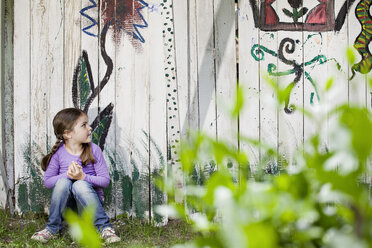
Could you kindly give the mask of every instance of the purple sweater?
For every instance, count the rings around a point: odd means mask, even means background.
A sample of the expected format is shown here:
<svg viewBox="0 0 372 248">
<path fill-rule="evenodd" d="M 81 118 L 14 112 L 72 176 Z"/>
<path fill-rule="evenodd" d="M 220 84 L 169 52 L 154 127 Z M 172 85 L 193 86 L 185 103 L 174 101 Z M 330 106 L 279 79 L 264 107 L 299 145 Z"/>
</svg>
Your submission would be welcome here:
<svg viewBox="0 0 372 248">
<path fill-rule="evenodd" d="M 92 151 L 93 155 L 97 162 L 93 164 L 90 163 L 85 166 L 83 166 L 79 155 L 73 155 L 68 152 L 65 148 L 64 143 L 62 143 L 56 153 L 52 156 L 49 164 L 44 174 L 44 185 L 48 188 L 53 188 L 59 178 L 70 178 L 67 176 L 67 172 L 69 165 L 72 161 L 76 161 L 80 165 L 81 165 L 85 174 L 85 181 L 89 182 L 95 189 L 98 193 L 101 199 L 103 200 L 103 192 L 102 188 L 104 188 L 108 186 L 110 182 L 109 172 L 100 147 L 93 143 L 91 143 Z"/>
</svg>

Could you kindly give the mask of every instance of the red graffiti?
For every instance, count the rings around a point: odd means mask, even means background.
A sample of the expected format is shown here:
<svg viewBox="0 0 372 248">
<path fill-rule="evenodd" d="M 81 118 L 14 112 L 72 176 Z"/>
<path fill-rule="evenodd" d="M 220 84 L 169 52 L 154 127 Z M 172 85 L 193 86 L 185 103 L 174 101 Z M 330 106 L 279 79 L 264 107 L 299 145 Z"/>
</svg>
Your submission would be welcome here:
<svg viewBox="0 0 372 248">
<path fill-rule="evenodd" d="M 135 24 L 142 24 L 144 21 L 138 10 L 142 9 L 143 5 L 140 0 L 118 0 L 114 1 L 110 0 L 102 0 L 101 11 L 104 26 L 110 25 L 110 28 L 114 30 L 113 34 L 113 38 L 116 43 L 119 44 L 122 38 L 122 33 L 129 35 L 131 41 L 133 46 L 137 48 L 141 45 L 141 41 L 136 38 L 135 33 L 136 35 Z"/>
</svg>

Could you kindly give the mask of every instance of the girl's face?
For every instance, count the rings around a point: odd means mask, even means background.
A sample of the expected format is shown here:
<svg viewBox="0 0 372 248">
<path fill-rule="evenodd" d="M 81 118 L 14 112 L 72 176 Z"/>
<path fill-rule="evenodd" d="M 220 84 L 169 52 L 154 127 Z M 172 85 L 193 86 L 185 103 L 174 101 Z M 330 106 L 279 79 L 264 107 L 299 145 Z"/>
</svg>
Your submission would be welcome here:
<svg viewBox="0 0 372 248">
<path fill-rule="evenodd" d="M 86 115 L 81 115 L 77 120 L 73 129 L 70 133 L 69 131 L 70 138 L 71 136 L 70 140 L 80 144 L 84 143 L 88 143 L 91 142 L 91 134 L 92 128 L 89 126 L 88 121 L 88 116 Z"/>
</svg>

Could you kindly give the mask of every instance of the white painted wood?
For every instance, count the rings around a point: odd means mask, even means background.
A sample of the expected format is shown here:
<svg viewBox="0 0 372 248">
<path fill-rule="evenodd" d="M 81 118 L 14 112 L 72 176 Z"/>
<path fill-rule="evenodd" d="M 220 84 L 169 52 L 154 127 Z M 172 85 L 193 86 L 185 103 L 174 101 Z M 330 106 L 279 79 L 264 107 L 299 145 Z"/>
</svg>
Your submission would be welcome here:
<svg viewBox="0 0 372 248">
<path fill-rule="evenodd" d="M 79 12 L 82 8 L 82 1 L 69 0 L 65 0 L 64 13 L 64 57 L 63 61 L 64 67 L 64 73 L 63 77 L 64 87 L 63 95 L 64 101 L 64 108 L 71 107 L 73 106 L 72 97 L 72 85 L 75 68 L 78 62 L 81 52 L 81 16 Z"/>
<path fill-rule="evenodd" d="M 123 33 L 122 40 L 122 44 L 116 48 L 116 57 L 121 59 L 116 60 L 115 74 L 117 83 L 116 86 L 115 113 L 116 121 L 112 123 L 115 127 L 117 135 L 116 144 L 117 158 L 118 160 L 117 167 L 120 172 L 122 186 L 120 190 L 122 197 L 117 199 L 118 214 L 123 213 L 134 214 L 133 197 L 133 176 L 137 178 L 138 171 L 134 165 L 137 165 L 138 161 L 137 159 L 138 155 L 135 149 L 135 136 L 133 130 L 135 124 L 134 121 L 134 116 L 136 112 L 135 105 L 135 92 L 134 88 L 136 84 L 134 80 L 134 66 L 132 60 L 132 56 L 134 56 L 134 52 L 132 51 L 131 44 Z"/>
<path fill-rule="evenodd" d="M 99 82 L 97 81 L 96 85 L 101 87 L 104 86 L 99 92 L 97 98 L 98 107 L 97 115 L 95 114 L 94 105 L 92 104 L 92 109 L 91 114 L 94 118 L 102 112 L 107 107 L 111 104 L 114 106 L 113 113 L 115 113 L 118 107 L 116 103 L 116 84 L 117 84 L 115 72 L 113 68 L 116 68 L 116 45 L 117 35 L 114 31 L 114 25 L 111 26 L 107 33 L 105 40 L 105 46 L 102 42 L 103 31 L 98 38 L 92 37 L 82 33 L 83 41 L 86 40 L 89 51 L 92 51 L 93 56 L 98 56 L 98 60 L 99 64 L 93 61 L 93 70 L 97 69 L 98 73 Z M 117 132 L 115 124 L 117 115 L 113 114 L 112 122 L 111 124 L 105 141 L 104 150 L 105 159 L 110 172 L 111 182 L 111 194 L 105 196 L 106 198 L 111 197 L 110 205 L 106 205 L 106 213 L 111 217 L 116 216 L 116 212 L 119 211 L 115 206 L 117 206 L 117 200 L 121 199 L 118 189 L 119 184 L 115 175 L 117 172 L 116 166 L 118 158 L 116 148 L 117 137 L 121 134 Z M 100 22 L 101 26 L 99 30 L 104 30 L 106 21 L 105 21 L 101 14 L 99 14 L 98 8 L 90 9 L 90 15 L 97 19 L 100 15 Z M 105 61 L 102 55 L 103 51 L 105 51 L 111 60 L 112 68 L 111 74 L 107 74 L 110 67 Z M 106 84 L 104 78 L 109 75 L 109 79 Z M 104 8 L 101 1 L 101 9 Z M 99 44 L 98 51 L 96 45 Z M 96 60 L 93 57 L 92 60 Z M 97 54 L 96 51 L 100 52 Z"/>
<path fill-rule="evenodd" d="M 278 165 L 280 166 L 293 165 L 293 158 L 297 150 L 302 148 L 303 140 L 304 124 L 302 110 L 304 107 L 303 103 L 304 91 L 304 81 L 305 75 L 299 71 L 298 73 L 292 73 L 286 76 L 282 76 L 278 77 L 278 84 L 281 89 L 286 89 L 290 84 L 294 84 L 293 88 L 289 96 L 288 108 L 292 111 L 290 113 L 285 110 L 284 102 L 281 104 L 278 110 L 278 152 L 279 158 Z M 278 57 L 277 72 L 279 73 L 291 70 L 296 70 L 295 65 L 302 66 L 306 61 L 304 47 L 304 33 L 301 31 L 295 31 L 290 33 L 286 32 L 278 31 Z M 281 1 L 277 3 L 276 10 L 277 13 L 283 14 L 282 9 L 289 7 L 288 2 Z M 293 61 L 294 64 L 288 64 L 284 62 L 284 60 Z M 284 58 L 280 58 L 280 53 L 282 53 Z M 304 22 L 303 16 L 299 21 Z M 279 46 L 283 46 L 282 50 Z M 287 51 L 292 49 L 292 52 Z M 291 39 L 286 41 L 287 38 Z M 300 77 L 297 80 L 296 77 Z"/>
<path fill-rule="evenodd" d="M 0 157 L 1 163 L 0 165 L 2 169 L 1 171 L 2 177 L 0 180 L 0 207 L 5 208 L 7 197 L 7 178 L 5 174 L 5 167 L 3 163 L 3 159 L 2 156 L 3 152 L 2 151 L 5 143 L 3 139 L 3 128 L 0 128 L 0 149 L 1 149 L 0 153 Z M 0 31 L 2 35 L 3 32 L 3 21 L 4 5 L 2 1 L 0 3 L 1 18 L 0 19 Z M 3 38 L 1 35 L 0 43 L 0 57 L 3 58 Z M 4 118 L 1 112 L 1 117 L 0 126 L 3 127 Z M 5 77 L 1 76 L 0 85 L 2 86 L 4 82 L 4 78 Z M 3 87 L 0 87 L 0 94 L 2 97 L 3 93 Z M 0 108 L 2 111 L 3 107 L 3 101 L 0 101 Z M 0 70 L 0 75 L 3 75 L 3 68 L 1 65 Z"/>
<path fill-rule="evenodd" d="M 3 41 L 3 54 L 2 61 L 4 62 L 3 73 L 3 77 L 4 83 L 2 86 L 4 90 L 2 96 L 3 104 L 3 118 L 4 122 L 2 127 L 4 132 L 4 136 L 2 136 L 6 145 L 3 150 L 4 161 L 7 173 L 8 183 L 9 188 L 8 197 L 10 205 L 11 212 L 13 212 L 13 203 L 11 203 L 11 199 L 14 191 L 14 149 L 13 126 L 14 122 L 13 103 L 13 88 L 14 84 L 13 61 L 13 22 L 14 16 L 12 2 L 10 1 L 5 1 L 4 8 L 2 17 L 4 18 L 3 33 L 1 34 Z"/>
<path fill-rule="evenodd" d="M 202 131 L 213 137 L 216 137 L 217 131 L 217 125 L 215 104 L 216 104 L 215 72 L 214 53 L 215 55 L 214 42 L 215 37 L 213 32 L 214 28 L 213 24 L 214 20 L 214 11 L 213 1 L 209 0 L 205 1 L 196 1 L 197 15 L 197 33 L 198 61 L 198 68 L 199 104 L 199 126 Z M 194 98 L 196 95 L 194 92 L 193 94 Z"/>
<path fill-rule="evenodd" d="M 64 19 L 65 15 L 64 10 L 64 1 L 57 2 L 47 2 L 50 4 L 46 6 L 46 8 L 48 14 L 47 19 L 48 31 L 48 42 L 49 44 L 46 59 L 48 65 L 47 70 L 42 73 L 46 75 L 47 80 L 46 83 L 47 88 L 46 97 L 46 115 L 47 123 L 46 121 L 47 143 L 47 153 L 54 146 L 56 139 L 52 122 L 55 115 L 63 108 L 64 104 L 63 91 L 64 93 L 64 66 L 63 62 L 64 54 Z"/>
<path fill-rule="evenodd" d="M 348 90 L 350 73 L 350 66 L 348 63 L 346 55 L 347 48 L 351 46 L 348 36 L 349 24 L 347 18 L 342 28 L 339 32 L 334 32 L 323 34 L 324 39 L 326 39 L 323 45 L 325 47 L 328 61 L 326 64 L 327 72 L 319 76 L 319 80 L 322 80 L 322 84 L 320 88 L 324 91 L 326 81 L 331 78 L 335 79 L 333 85 L 328 92 L 325 92 L 320 101 L 320 106 L 318 111 L 322 118 L 326 118 L 325 124 L 321 128 L 325 140 L 323 140 L 324 144 L 324 148 L 331 149 L 333 148 L 335 144 L 329 136 L 334 127 L 338 117 L 337 115 L 329 116 L 327 112 L 340 106 L 340 105 L 348 103 L 349 94 Z M 343 2 L 335 1 L 335 12 L 338 13 L 342 6 Z M 354 14 L 354 8 L 350 8 L 349 16 Z M 336 66 L 339 65 L 340 69 Z"/>
<path fill-rule="evenodd" d="M 268 71 L 268 65 L 273 64 L 277 66 L 277 58 L 269 54 L 265 53 L 265 59 L 260 62 L 260 77 L 259 81 L 260 89 L 260 102 L 259 106 L 260 116 L 260 140 L 263 144 L 268 145 L 275 150 L 278 146 L 278 130 L 277 105 L 276 94 L 272 86 L 271 87 L 267 81 Z M 277 52 L 278 42 L 278 37 L 276 32 L 260 32 L 260 39 L 258 44 L 273 51 Z M 277 169 L 277 159 L 272 159 L 266 162 L 261 166 L 267 167 L 273 170 Z M 260 149 L 260 161 L 265 158 L 267 154 L 264 149 Z M 272 77 L 273 82 L 277 84 L 277 78 Z"/>
<path fill-rule="evenodd" d="M 31 99 L 30 89 L 31 80 L 30 75 L 31 71 L 30 56 L 31 51 L 30 42 L 30 33 L 31 29 L 30 16 L 30 1 L 27 5 L 19 1 L 15 1 L 14 4 L 14 115 L 16 118 L 14 122 L 14 146 L 15 152 L 14 156 L 15 170 L 15 181 L 18 183 L 15 189 L 16 211 L 20 212 L 24 209 L 20 208 L 24 203 L 28 203 L 28 199 L 20 198 L 20 193 L 19 188 L 23 179 L 28 176 L 27 171 L 28 162 L 25 158 L 25 153 L 30 145 L 30 141 Z"/>
<path fill-rule="evenodd" d="M 141 11 L 149 26 L 140 30 L 144 44 L 135 39 L 128 30 L 120 33 L 120 39 L 115 39 L 114 30 L 109 29 L 106 39 L 106 49 L 114 64 L 110 80 L 93 102 L 89 110 L 90 123 L 110 102 L 114 103 L 114 116 L 106 142 L 105 150 L 113 155 L 105 154 L 108 164 L 113 156 L 119 178 L 113 186 L 113 199 L 108 209 L 110 217 L 123 213 L 136 214 L 140 218 L 154 217 L 153 207 L 158 200 L 154 185 L 148 176 L 164 166 L 167 159 L 168 145 L 173 145 L 179 137 L 173 138 L 172 127 L 181 131 L 183 137 L 187 137 L 187 128 L 198 128 L 210 135 L 228 141 L 249 154 L 251 164 L 256 165 L 265 154 L 252 146 L 242 142 L 235 136 L 238 125 L 236 120 L 231 120 L 227 111 L 235 94 L 236 86 L 235 14 L 233 1 L 214 0 L 200 1 L 195 0 L 175 1 L 172 14 L 175 19 L 164 41 L 162 30 L 169 30 L 164 24 L 171 13 L 161 15 L 163 1 L 155 0 Z M 87 51 L 95 85 L 99 84 L 106 72 L 106 65 L 101 55 L 99 37 L 92 37 L 82 30 L 92 23 L 80 14 L 80 10 L 93 4 L 88 0 L 77 1 L 67 0 L 54 2 L 34 0 L 25 4 L 14 0 L 14 175 L 16 187 L 15 193 L 18 212 L 31 204 L 30 199 L 19 197 L 26 192 L 22 183 L 30 181 L 30 168 L 39 170 L 38 160 L 54 142 L 54 138 L 51 121 L 57 111 L 64 107 L 72 107 L 72 86 L 73 74 L 83 49 Z M 277 66 L 277 73 L 293 68 L 265 51 L 263 60 L 256 61 L 250 51 L 255 45 L 267 48 L 276 53 L 282 40 L 287 37 L 297 40 L 294 58 L 297 63 L 304 63 L 323 53 L 329 61 L 325 64 L 305 67 L 321 91 L 329 76 L 335 75 L 335 82 L 329 96 L 323 96 L 327 108 L 338 106 L 348 99 L 350 103 L 370 107 L 370 93 L 365 76 L 357 72 L 354 79 L 348 84 L 350 69 L 344 56 L 346 47 L 352 46 L 361 29 L 354 13 L 358 0 L 351 6 L 348 20 L 339 32 L 317 32 L 286 31 L 266 32 L 255 28 L 249 0 L 240 0 L 237 18 L 239 30 L 239 59 L 240 83 L 246 91 L 246 107 L 240 115 L 240 134 L 270 144 L 291 163 L 296 148 L 301 147 L 303 140 L 318 130 L 297 110 L 292 114 L 285 114 L 281 105 L 277 110 L 275 91 L 265 82 L 269 63 Z M 323 98 L 318 102 L 313 87 L 304 74 L 291 94 L 291 103 L 315 111 L 317 104 L 322 104 Z M 87 9 L 84 13 L 100 21 L 102 27 L 94 26 L 88 31 L 99 36 L 105 22 L 97 7 Z M 286 76 L 274 77 L 275 83 L 284 88 L 294 77 L 294 73 Z M 172 73 L 170 83 L 164 77 L 168 69 L 164 61 L 177 69 Z M 288 1 L 278 0 L 274 5 L 284 19 L 282 9 Z M 335 1 L 335 9 L 337 14 L 343 1 Z M 325 130 L 331 130 L 333 119 L 329 118 Z M 276 166 L 278 161 L 272 160 L 264 166 Z M 337 70 L 335 59 L 341 66 L 341 71 Z M 325 146 L 330 146 L 327 136 L 324 141 Z M 27 155 L 27 149 L 31 149 L 31 159 Z M 361 60 L 358 54 L 356 63 Z M 176 116 L 171 122 L 167 119 Z M 173 39 L 167 44 L 167 38 Z"/>
<path fill-rule="evenodd" d="M 235 7 L 233 0 L 219 0 L 214 2 L 215 40 L 215 63 L 216 85 L 216 106 L 217 136 L 218 140 L 226 142 L 233 147 L 238 148 L 238 122 L 237 118 L 232 118 L 230 112 L 234 104 L 233 101 L 236 95 L 237 90 L 236 69 L 236 52 Z M 231 169 L 235 178 L 238 179 L 239 165 L 235 163 Z"/>
<path fill-rule="evenodd" d="M 199 126 L 199 112 L 198 105 L 199 101 L 198 82 L 198 58 L 197 47 L 198 43 L 197 22 L 197 1 L 193 0 L 186 1 L 174 1 L 173 5 L 175 33 L 177 78 L 178 82 L 179 106 L 181 131 L 181 135 L 183 138 L 187 137 L 189 129 L 196 130 Z"/>
<path fill-rule="evenodd" d="M 259 100 L 259 79 L 260 75 L 259 66 L 259 62 L 252 56 L 251 52 L 255 45 L 258 44 L 260 31 L 255 27 L 252 9 L 248 0 L 239 1 L 238 13 L 239 47 L 239 84 L 244 91 L 244 107 L 239 116 L 239 131 L 241 136 L 256 140 L 259 140 Z M 259 148 L 241 139 L 239 145 L 240 149 L 248 155 L 250 166 L 252 170 L 259 164 Z"/>
<path fill-rule="evenodd" d="M 149 74 L 150 66 L 148 58 L 149 58 L 149 51 L 146 46 L 142 52 L 135 51 L 132 47 L 132 62 L 134 65 L 133 71 L 134 77 L 132 84 L 134 84 L 131 93 L 132 100 L 133 105 L 131 106 L 134 111 L 132 116 L 134 125 L 131 130 L 134 138 L 133 143 L 135 151 L 139 153 L 134 158 L 137 163 L 137 167 L 140 174 L 140 178 L 133 181 L 133 191 L 134 208 L 136 213 L 136 217 L 142 219 L 148 219 L 149 215 L 149 174 L 150 170 L 149 157 L 149 141 L 144 134 L 145 133 L 149 134 L 149 110 L 150 106 L 149 101 L 150 85 Z"/>
<path fill-rule="evenodd" d="M 28 188 L 30 201 L 30 207 L 32 211 L 39 212 L 44 211 L 43 200 L 46 204 L 51 199 L 45 199 L 40 197 L 41 195 L 46 196 L 42 193 L 45 189 L 42 180 L 42 171 L 40 165 L 41 158 L 47 153 L 47 148 L 48 135 L 47 124 L 49 121 L 48 115 L 49 97 L 49 73 L 51 72 L 52 64 L 50 53 L 52 49 L 49 33 L 56 29 L 49 21 L 50 2 L 43 2 L 35 0 L 31 2 L 31 29 L 30 46 L 31 50 L 30 61 L 31 72 L 30 76 L 31 80 L 30 90 L 31 100 L 31 104 L 30 151 L 30 162 L 27 164 L 29 176 L 30 175 Z M 40 188 L 35 188 L 36 183 L 40 184 Z"/>
<path fill-rule="evenodd" d="M 326 62 L 322 64 L 318 61 L 308 66 L 305 66 L 305 71 L 308 75 L 303 75 L 304 97 L 304 109 L 308 111 L 317 117 L 320 117 L 320 113 L 315 112 L 325 101 L 323 91 L 324 90 L 327 78 L 323 76 L 327 75 L 328 70 Z M 310 61 L 318 56 L 322 56 L 322 59 L 326 60 L 328 53 L 328 48 L 327 43 L 328 33 L 321 33 L 303 32 L 303 39 L 304 63 Z M 318 127 L 312 118 L 310 118 L 306 115 L 304 115 L 304 140 L 306 140 L 310 137 L 319 132 Z M 309 79 L 308 77 L 309 75 L 313 82 L 313 85 Z"/>
<path fill-rule="evenodd" d="M 96 7 L 88 0 L 81 0 L 81 11 L 79 10 L 80 14 L 82 12 L 86 15 L 93 19 L 97 22 L 97 25 L 86 31 L 96 35 L 95 37 L 87 34 L 82 30 L 93 23 L 89 19 L 82 15 L 80 17 L 81 22 L 80 27 L 81 44 L 80 45 L 80 56 L 82 55 L 83 51 L 87 52 L 92 73 L 92 77 L 94 82 L 95 88 L 99 89 L 100 82 L 104 76 L 104 72 L 106 71 L 106 66 L 102 59 L 100 52 L 100 48 L 101 44 L 100 42 L 101 32 L 104 24 L 102 18 L 100 22 L 99 17 L 100 19 L 99 9 L 104 8 L 98 4 L 103 2 L 101 1 L 94 0 Z M 99 92 L 91 103 L 88 112 L 89 120 L 91 124 L 95 119 L 99 113 Z M 98 23 L 101 23 L 101 27 L 98 27 Z M 109 35 L 106 40 L 108 40 Z M 78 62 L 76 60 L 75 64 Z"/>
<path fill-rule="evenodd" d="M 218 139 L 225 140 L 234 145 L 237 145 L 237 120 L 232 120 L 229 110 L 233 104 L 233 100 L 236 93 L 237 86 L 236 75 L 236 50 L 235 17 L 235 10 L 234 1 L 214 1 L 214 7 L 215 11 L 214 15 L 215 19 L 215 51 L 216 85 L 217 117 L 217 129 Z"/>
<path fill-rule="evenodd" d="M 150 26 L 145 35 L 149 37 L 146 41 L 146 45 L 148 60 L 149 72 L 148 76 L 149 86 L 149 131 L 150 169 L 151 175 L 150 179 L 151 201 L 151 219 L 156 223 L 166 224 L 167 219 L 162 217 L 155 213 L 156 206 L 167 203 L 167 195 L 162 192 L 155 184 L 156 176 L 162 177 L 165 181 L 167 178 L 167 131 L 166 124 L 167 120 L 166 101 L 167 97 L 166 93 L 167 91 L 166 82 L 164 76 L 164 67 L 163 63 L 164 59 L 164 53 L 162 49 L 156 49 L 162 46 L 163 42 L 162 33 L 163 19 L 159 12 L 155 11 L 148 11 L 145 17 Z M 161 4 L 160 0 L 154 3 L 157 4 Z"/>
<path fill-rule="evenodd" d="M 31 156 L 32 160 L 36 160 L 29 165 L 35 169 L 39 169 L 38 162 L 47 151 L 47 130 L 46 125 L 48 121 L 47 109 L 48 103 L 48 88 L 49 80 L 48 75 L 50 72 L 50 57 L 48 54 L 50 48 L 49 37 L 49 16 L 48 18 L 49 10 L 49 6 L 48 2 L 42 2 L 35 0 L 31 2 L 31 37 L 30 41 L 31 45 L 31 87 L 30 91 L 31 97 L 31 151 L 32 149 Z M 45 49 L 38 49 L 41 47 Z"/>
</svg>

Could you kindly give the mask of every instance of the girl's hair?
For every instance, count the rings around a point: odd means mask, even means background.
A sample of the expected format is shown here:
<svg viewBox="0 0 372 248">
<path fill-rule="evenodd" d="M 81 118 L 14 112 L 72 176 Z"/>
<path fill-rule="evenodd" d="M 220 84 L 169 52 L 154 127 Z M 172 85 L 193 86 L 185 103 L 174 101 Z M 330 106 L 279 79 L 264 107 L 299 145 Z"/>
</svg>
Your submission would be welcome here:
<svg viewBox="0 0 372 248">
<path fill-rule="evenodd" d="M 57 139 L 56 143 L 54 145 L 49 153 L 45 156 L 43 158 L 41 162 L 41 167 L 43 171 L 46 171 L 50 161 L 51 157 L 56 153 L 60 146 L 61 142 L 64 142 L 64 138 L 63 134 L 67 131 L 72 131 L 79 117 L 86 114 L 85 112 L 79 109 L 75 108 L 67 108 L 62 110 L 57 113 L 53 120 L 53 126 L 55 135 Z M 96 161 L 93 155 L 92 150 L 90 143 L 83 143 L 83 150 L 80 156 L 81 161 L 84 166 L 90 162 L 95 163 Z"/>
</svg>

